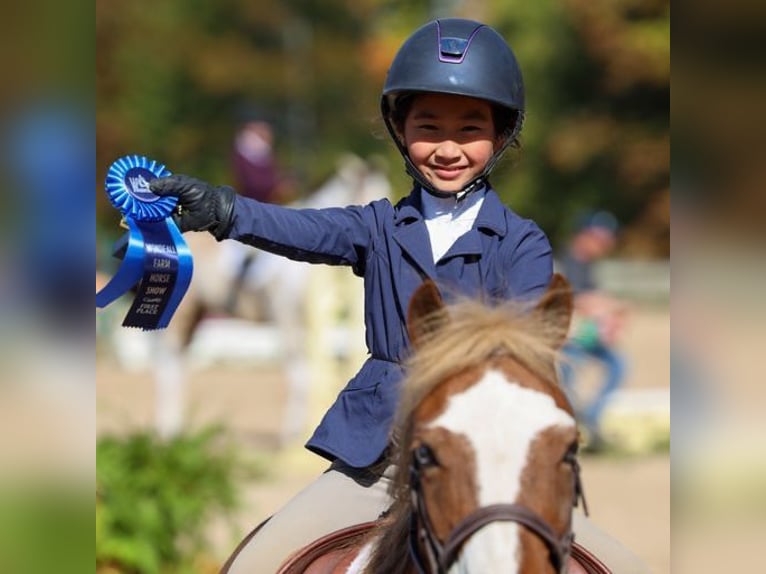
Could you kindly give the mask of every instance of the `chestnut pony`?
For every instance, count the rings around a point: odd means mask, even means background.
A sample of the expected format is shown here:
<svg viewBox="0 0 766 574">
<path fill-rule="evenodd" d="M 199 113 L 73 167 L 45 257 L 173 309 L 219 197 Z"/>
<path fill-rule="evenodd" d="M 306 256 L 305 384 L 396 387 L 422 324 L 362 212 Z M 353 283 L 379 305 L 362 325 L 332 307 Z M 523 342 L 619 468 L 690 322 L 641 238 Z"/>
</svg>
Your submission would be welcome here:
<svg viewBox="0 0 766 574">
<path fill-rule="evenodd" d="M 609 572 L 597 558 L 572 541 L 572 511 L 581 494 L 577 456 L 578 435 L 573 410 L 556 379 L 556 355 L 567 334 L 572 312 L 572 294 L 566 279 L 556 274 L 545 294 L 534 308 L 507 303 L 491 306 L 470 299 L 445 306 L 434 284 L 426 281 L 413 296 L 408 315 L 408 329 L 414 350 L 408 365 L 392 437 L 397 474 L 392 488 L 393 502 L 385 517 L 374 524 L 362 525 L 327 536 L 292 556 L 282 567 L 279 574 L 312 573 L 373 573 L 377 574 L 442 573 L 501 573 Z"/>
</svg>

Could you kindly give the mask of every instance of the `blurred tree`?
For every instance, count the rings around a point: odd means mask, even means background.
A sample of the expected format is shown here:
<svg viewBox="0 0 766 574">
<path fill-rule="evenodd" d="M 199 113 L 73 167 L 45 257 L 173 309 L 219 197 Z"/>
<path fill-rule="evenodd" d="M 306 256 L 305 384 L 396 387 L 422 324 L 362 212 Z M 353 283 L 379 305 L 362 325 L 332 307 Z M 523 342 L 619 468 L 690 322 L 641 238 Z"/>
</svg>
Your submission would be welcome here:
<svg viewBox="0 0 766 574">
<path fill-rule="evenodd" d="M 628 227 L 627 252 L 666 256 L 669 176 L 669 0 L 539 0 L 531 3 L 520 0 L 327 0 L 320 3 L 303 0 L 217 0 L 167 0 L 159 4 L 142 1 L 97 4 L 98 181 L 113 160 L 127 153 L 141 153 L 158 158 L 175 171 L 185 171 L 215 181 L 231 181 L 228 161 L 233 131 L 234 112 L 244 101 L 269 110 L 277 120 L 277 155 L 310 188 L 331 171 L 338 153 L 349 149 L 361 154 L 379 153 L 389 160 L 395 190 L 402 195 L 410 189 L 399 158 L 379 118 L 378 99 L 388 66 L 400 44 L 417 27 L 432 17 L 459 16 L 483 20 L 499 29 L 517 52 L 525 74 L 528 97 L 527 124 L 523 135 L 525 150 L 505 161 L 492 181 L 506 201 L 525 216 L 536 218 L 555 241 L 563 240 L 574 213 L 582 207 L 597 206 L 613 210 Z M 112 222 L 117 218 L 99 193 L 101 216 Z"/>
<path fill-rule="evenodd" d="M 277 119 L 278 151 L 308 184 L 328 174 L 339 152 L 351 149 L 362 154 L 380 150 L 384 144 L 370 136 L 377 107 L 379 71 L 366 68 L 365 55 L 375 49 L 369 35 L 380 1 L 329 0 L 321 3 L 294 0 L 289 2 L 229 0 L 214 2 L 170 0 L 164 2 L 98 3 L 97 10 L 98 177 L 101 182 L 111 161 L 127 153 L 143 153 L 165 162 L 173 171 L 186 171 L 216 181 L 229 180 L 229 156 L 234 130 L 235 112 L 244 103 L 254 103 Z M 104 198 L 99 198 L 101 215 L 113 221 L 117 217 L 108 212 Z"/>
<path fill-rule="evenodd" d="M 510 204 L 539 221 L 555 243 L 563 242 L 578 212 L 585 208 L 602 207 L 615 212 L 627 228 L 622 253 L 661 256 L 669 254 L 669 4 L 668 0 L 580 0 L 525 2 L 492 3 L 489 17 L 517 50 L 525 75 L 528 98 L 528 113 L 524 136 L 525 150 L 519 163 L 510 171 L 507 186 L 498 185 Z"/>
<path fill-rule="evenodd" d="M 766 178 L 766 143 L 763 108 L 766 97 L 766 78 L 762 46 L 766 30 L 766 3 L 738 0 L 726 3 L 704 0 L 684 9 L 684 24 L 674 44 L 676 95 L 673 100 L 674 138 L 674 174 L 679 184 L 676 190 L 685 203 L 693 203 L 708 224 L 714 224 L 722 231 L 735 231 L 737 235 L 763 239 L 765 228 L 763 222 L 766 205 L 763 183 Z"/>
</svg>

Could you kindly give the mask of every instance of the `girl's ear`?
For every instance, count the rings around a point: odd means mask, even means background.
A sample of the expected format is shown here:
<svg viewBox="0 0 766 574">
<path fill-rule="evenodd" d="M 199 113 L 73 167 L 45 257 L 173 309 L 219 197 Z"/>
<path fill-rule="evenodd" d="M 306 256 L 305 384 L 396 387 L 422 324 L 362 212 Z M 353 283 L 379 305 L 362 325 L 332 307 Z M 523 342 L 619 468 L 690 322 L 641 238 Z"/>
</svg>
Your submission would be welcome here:
<svg viewBox="0 0 766 574">
<path fill-rule="evenodd" d="M 496 152 L 502 148 L 506 141 L 506 136 L 504 132 L 495 136 L 493 144 L 493 152 Z"/>
<path fill-rule="evenodd" d="M 402 118 L 398 118 L 396 117 L 392 119 L 391 125 L 393 129 L 394 136 L 398 141 L 401 145 L 406 147 L 406 143 L 404 135 L 405 131 L 405 120 Z"/>
</svg>

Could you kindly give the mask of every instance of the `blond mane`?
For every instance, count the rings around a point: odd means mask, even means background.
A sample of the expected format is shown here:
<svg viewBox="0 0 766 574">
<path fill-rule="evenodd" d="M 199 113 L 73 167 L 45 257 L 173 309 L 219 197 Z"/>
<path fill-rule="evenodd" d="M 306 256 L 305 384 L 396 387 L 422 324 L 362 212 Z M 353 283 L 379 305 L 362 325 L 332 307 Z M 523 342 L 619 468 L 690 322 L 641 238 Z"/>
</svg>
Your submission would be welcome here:
<svg viewBox="0 0 766 574">
<path fill-rule="evenodd" d="M 562 322 L 550 313 L 545 314 L 515 302 L 507 302 L 493 307 L 475 300 L 461 299 L 429 317 L 421 319 L 422 323 L 436 325 L 417 341 L 416 350 L 408 360 L 391 441 L 396 447 L 397 472 L 392 485 L 393 503 L 388 517 L 381 521 L 378 531 L 381 538 L 373 552 L 367 572 L 389 572 L 393 574 L 408 572 L 402 550 L 407 548 L 406 541 L 409 529 L 409 453 L 406 445 L 410 444 L 414 423 L 412 414 L 425 397 L 440 384 L 464 370 L 481 365 L 499 354 L 510 356 L 543 380 L 556 381 L 557 346 L 561 339 Z"/>
<path fill-rule="evenodd" d="M 472 299 L 461 299 L 436 314 L 423 320 L 440 325 L 419 341 L 415 351 L 406 364 L 407 375 L 403 385 L 397 416 L 397 424 L 403 424 L 426 395 L 447 378 L 468 368 L 482 364 L 499 352 L 507 353 L 535 374 L 545 379 L 555 379 L 555 362 L 558 353 L 555 344 L 561 326 L 553 318 L 530 310 L 517 302 L 507 302 L 493 307 Z M 443 314 L 448 314 L 448 320 L 443 320 Z"/>
</svg>

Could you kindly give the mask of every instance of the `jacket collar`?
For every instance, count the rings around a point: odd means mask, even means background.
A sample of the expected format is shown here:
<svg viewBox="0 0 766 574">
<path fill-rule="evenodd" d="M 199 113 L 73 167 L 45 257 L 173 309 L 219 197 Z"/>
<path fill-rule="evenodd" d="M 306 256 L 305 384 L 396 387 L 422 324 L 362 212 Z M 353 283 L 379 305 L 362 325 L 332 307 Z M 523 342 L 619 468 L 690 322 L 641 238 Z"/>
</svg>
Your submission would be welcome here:
<svg viewBox="0 0 766 574">
<path fill-rule="evenodd" d="M 393 236 L 404 252 L 408 254 L 426 275 L 434 277 L 436 272 L 421 206 L 420 191 L 417 187 L 398 203 L 394 219 L 394 231 Z M 488 189 L 473 229 L 460 238 L 450 249 L 444 257 L 473 254 L 480 255 L 483 247 L 481 238 L 482 234 L 495 234 L 499 236 L 505 236 L 508 230 L 505 215 L 505 207 L 493 189 Z"/>
<path fill-rule="evenodd" d="M 403 198 L 397 203 L 394 218 L 394 224 L 397 228 L 403 224 L 409 224 L 415 221 L 424 219 L 422 209 L 419 188 L 414 188 L 409 195 Z"/>
<path fill-rule="evenodd" d="M 505 236 L 508 231 L 504 205 L 497 194 L 492 188 L 488 188 L 483 203 L 476 220 L 475 227 L 484 231 L 488 230 L 499 236 Z M 424 219 L 420 196 L 420 189 L 416 188 L 398 203 L 394 219 L 395 228 Z"/>
<path fill-rule="evenodd" d="M 489 188 L 485 196 L 484 201 L 477 217 L 475 224 L 475 228 L 483 231 L 490 231 L 494 234 L 503 237 L 507 234 L 508 230 L 507 222 L 505 214 L 506 207 L 502 202 L 497 194 L 493 189 Z"/>
<path fill-rule="evenodd" d="M 489 235 L 504 236 L 507 232 L 507 224 L 504 214 L 505 207 L 495 192 L 488 190 L 478 214 L 473 228 L 459 238 L 455 242 L 444 255 L 441 259 L 446 259 L 461 256 L 475 255 L 480 256 L 484 251 L 484 238 Z"/>
</svg>

